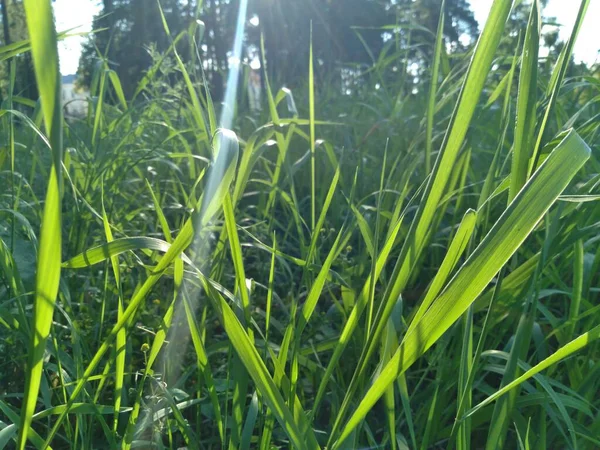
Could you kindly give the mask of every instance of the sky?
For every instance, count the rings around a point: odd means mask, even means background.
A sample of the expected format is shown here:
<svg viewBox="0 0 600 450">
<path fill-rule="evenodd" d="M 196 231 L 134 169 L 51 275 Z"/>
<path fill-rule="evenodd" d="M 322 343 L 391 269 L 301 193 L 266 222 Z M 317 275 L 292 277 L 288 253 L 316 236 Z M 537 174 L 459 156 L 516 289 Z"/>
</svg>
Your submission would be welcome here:
<svg viewBox="0 0 600 450">
<path fill-rule="evenodd" d="M 70 28 L 79 27 L 76 31 L 90 31 L 93 15 L 99 11 L 101 0 L 55 0 L 54 5 L 58 31 L 63 31 Z M 594 18 L 600 17 L 600 0 L 592 0 L 588 9 L 585 21 L 579 35 L 574 52 L 576 61 L 582 61 L 589 63 L 600 62 L 600 28 L 594 22 Z M 549 0 L 543 15 L 556 17 L 558 23 L 564 25 L 560 31 L 560 38 L 565 41 L 569 35 L 577 14 L 579 2 L 578 0 Z M 71 37 L 59 44 L 61 71 L 64 75 L 76 73 L 78 65 L 81 45 L 85 38 L 81 37 Z M 481 29 L 488 14 L 493 0 L 469 0 Z"/>
<path fill-rule="evenodd" d="M 597 18 L 600 17 L 600 0 L 592 0 L 587 10 L 583 25 L 578 36 L 574 50 L 574 57 L 576 62 L 582 61 L 592 65 L 595 62 L 600 62 L 600 29 L 597 24 Z M 580 0 L 549 0 L 548 4 L 542 14 L 546 17 L 555 17 L 557 22 L 562 25 L 559 32 L 561 40 L 566 41 L 570 34 L 578 12 Z M 480 30 L 490 10 L 493 0 L 470 0 L 471 7 L 474 13 L 476 19 L 480 25 Z"/>
</svg>

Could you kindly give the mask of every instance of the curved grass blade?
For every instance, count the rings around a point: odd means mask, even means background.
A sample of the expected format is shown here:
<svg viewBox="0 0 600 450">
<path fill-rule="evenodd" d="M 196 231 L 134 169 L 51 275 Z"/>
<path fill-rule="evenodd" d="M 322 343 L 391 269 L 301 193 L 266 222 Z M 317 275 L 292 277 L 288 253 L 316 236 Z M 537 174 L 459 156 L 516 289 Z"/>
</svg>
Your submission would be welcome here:
<svg viewBox="0 0 600 450">
<path fill-rule="evenodd" d="M 589 344 L 600 338 L 600 324 L 570 342 L 562 347 L 554 353 L 536 365 L 480 403 L 465 413 L 464 417 L 471 416 L 484 407 L 495 401 L 500 397 L 534 376 L 551 366 L 561 361 L 576 352 L 584 348 Z"/>
<path fill-rule="evenodd" d="M 229 338 L 237 353 L 256 385 L 258 391 L 290 439 L 296 449 L 320 449 L 313 431 L 307 426 L 305 414 L 301 412 L 295 417 L 286 405 L 280 392 L 260 356 L 255 346 L 244 330 L 242 325 L 233 311 L 221 296 L 218 296 L 220 303 L 220 308 L 223 322 Z"/>
<path fill-rule="evenodd" d="M 130 237 L 115 239 L 102 245 L 91 248 L 61 264 L 63 268 L 75 269 L 88 267 L 113 258 L 125 252 L 135 250 L 152 250 L 164 253 L 168 251 L 170 244 L 162 240 L 148 237 Z"/>
</svg>

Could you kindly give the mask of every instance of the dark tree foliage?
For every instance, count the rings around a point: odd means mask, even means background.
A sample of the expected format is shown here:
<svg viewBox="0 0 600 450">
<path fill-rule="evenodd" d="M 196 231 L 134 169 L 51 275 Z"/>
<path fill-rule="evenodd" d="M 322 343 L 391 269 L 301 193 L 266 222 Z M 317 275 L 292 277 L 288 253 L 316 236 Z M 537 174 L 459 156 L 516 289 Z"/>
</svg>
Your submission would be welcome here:
<svg viewBox="0 0 600 450">
<path fill-rule="evenodd" d="M 256 0 L 251 11 L 260 18 L 260 26 L 248 37 L 257 47 L 260 41 L 259 32 L 264 34 L 266 57 L 271 78 L 284 81 L 290 84 L 304 77 L 309 54 L 310 32 L 312 26 L 313 53 L 319 67 L 323 70 L 328 70 L 340 63 L 371 63 L 369 52 L 377 56 L 383 47 L 382 32 L 381 28 L 395 21 L 388 2 L 365 0 L 328 1 L 320 0 L 282 0 L 275 2 L 268 0 Z"/>
<path fill-rule="evenodd" d="M 164 30 L 157 2 L 149 0 L 103 0 L 103 10 L 94 20 L 93 28 L 98 30 L 107 29 L 96 33 L 84 44 L 79 69 L 80 83 L 89 86 L 96 62 L 101 56 L 107 59 L 111 68 L 117 72 L 121 80 L 125 94 L 129 97 L 133 92 L 136 85 L 150 65 L 152 60 L 148 48 L 153 45 L 160 51 L 166 49 L 171 42 Z M 165 16 L 173 34 L 177 34 L 188 23 L 192 20 L 193 14 L 190 14 L 189 2 L 178 0 L 162 0 L 161 3 Z M 184 7 L 187 2 L 188 6 Z"/>
<path fill-rule="evenodd" d="M 293 85 L 304 79 L 309 50 L 311 27 L 316 71 L 325 74 L 337 73 L 334 69 L 344 66 L 369 66 L 389 46 L 389 39 L 411 40 L 415 50 L 410 56 L 416 63 L 425 60 L 431 53 L 442 0 L 249 0 L 248 17 L 258 16 L 259 26 L 246 26 L 245 45 L 248 53 L 259 51 L 261 32 L 264 37 L 265 53 L 270 77 L 278 83 Z M 85 45 L 80 64 L 80 82 L 89 86 L 95 62 L 100 55 L 105 56 L 111 66 L 120 75 L 126 95 L 131 95 L 137 83 L 151 63 L 148 46 L 162 52 L 171 42 L 163 29 L 157 4 L 152 0 L 103 0 L 103 10 L 93 23 L 96 29 L 107 28 L 108 31 L 98 32 Z M 240 0 L 161 0 L 172 36 L 186 29 L 193 20 L 200 19 L 205 23 L 205 32 L 200 49 L 214 98 L 221 99 L 228 62 L 228 53 L 232 45 Z M 472 39 L 477 33 L 477 24 L 466 0 L 447 0 L 445 36 L 452 49 L 463 49 L 462 41 Z M 184 57 L 192 49 L 179 51 Z"/>
</svg>

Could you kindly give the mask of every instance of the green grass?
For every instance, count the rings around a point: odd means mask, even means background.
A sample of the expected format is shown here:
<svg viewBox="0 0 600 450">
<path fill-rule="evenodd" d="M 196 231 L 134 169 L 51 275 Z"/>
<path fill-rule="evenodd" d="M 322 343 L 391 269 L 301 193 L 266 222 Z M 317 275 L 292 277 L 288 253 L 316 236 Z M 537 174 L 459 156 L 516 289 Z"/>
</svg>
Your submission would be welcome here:
<svg viewBox="0 0 600 450">
<path fill-rule="evenodd" d="M 56 42 L 50 0 L 25 2 L 31 41 L 0 50 L 0 60 L 31 50 L 41 99 L 14 112 L 12 92 L 0 111 L 0 180 L 9 188 L 0 193 L 0 375 L 0 448 L 97 448 L 100 441 L 110 448 L 413 448 L 598 448 L 600 432 L 600 307 L 599 189 L 600 85 L 597 68 L 582 75 L 571 71 L 571 53 L 589 1 L 583 1 L 571 37 L 553 64 L 539 57 L 539 4 L 533 1 L 527 29 L 517 47 L 509 34 L 511 1 L 496 0 L 474 50 L 448 59 L 442 37 L 443 17 L 432 45 L 429 77 L 418 81 L 411 91 L 387 64 L 407 64 L 407 49 L 390 47 L 388 56 L 362 77 L 364 87 L 348 97 L 313 67 L 312 41 L 305 86 L 279 90 L 265 77 L 267 105 L 262 113 L 250 115 L 239 92 L 233 130 L 219 129 L 213 100 L 201 86 L 207 82 L 196 61 L 184 61 L 176 51 L 179 41 L 195 44 L 196 29 L 172 37 L 172 46 L 155 60 L 132 99 L 124 98 L 119 78 L 106 61 L 96 66 L 87 118 L 67 122 L 62 116 Z"/>
</svg>

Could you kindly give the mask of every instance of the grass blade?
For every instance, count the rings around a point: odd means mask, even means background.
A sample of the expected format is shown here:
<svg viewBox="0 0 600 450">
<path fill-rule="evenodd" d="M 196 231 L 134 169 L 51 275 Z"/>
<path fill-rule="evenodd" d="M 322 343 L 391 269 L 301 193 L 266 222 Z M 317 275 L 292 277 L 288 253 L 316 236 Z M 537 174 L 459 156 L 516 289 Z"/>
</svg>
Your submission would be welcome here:
<svg viewBox="0 0 600 450">
<path fill-rule="evenodd" d="M 445 17 L 445 0 L 443 0 L 440 9 L 440 13 L 437 31 L 431 71 L 431 77 L 427 113 L 426 145 L 425 154 L 425 173 L 428 174 L 431 172 L 431 159 L 433 151 L 433 130 L 434 124 L 435 102 L 439 76 L 439 69 L 442 50 L 442 46 L 444 41 L 443 36 Z"/>
<path fill-rule="evenodd" d="M 528 370 L 523 374 L 465 413 L 465 416 L 471 416 L 484 407 L 488 405 L 532 377 L 551 366 L 557 363 L 583 348 L 589 344 L 600 338 L 600 324 L 562 347 L 554 353 L 533 367 Z"/>
<path fill-rule="evenodd" d="M 529 162 L 533 148 L 536 114 L 537 69 L 540 35 L 540 13 L 538 0 L 534 0 L 532 4 L 524 42 L 519 79 L 519 88 L 517 102 L 517 112 L 515 128 L 515 135 L 509 193 L 509 203 L 513 199 L 525 183 L 528 176 Z"/>
<path fill-rule="evenodd" d="M 48 183 L 40 236 L 36 273 L 36 284 L 33 315 L 33 331 L 28 351 L 29 359 L 17 447 L 21 450 L 25 448 L 37 400 L 43 368 L 43 358 L 46 341 L 49 335 L 52 322 L 54 307 L 59 287 L 61 267 L 61 194 L 62 179 L 61 175 L 62 155 L 62 121 L 61 82 L 57 46 L 57 38 L 51 4 L 51 0 L 26 0 L 24 4 L 31 45 L 37 84 L 41 98 L 43 115 L 46 131 L 52 149 L 52 164 Z"/>
</svg>

